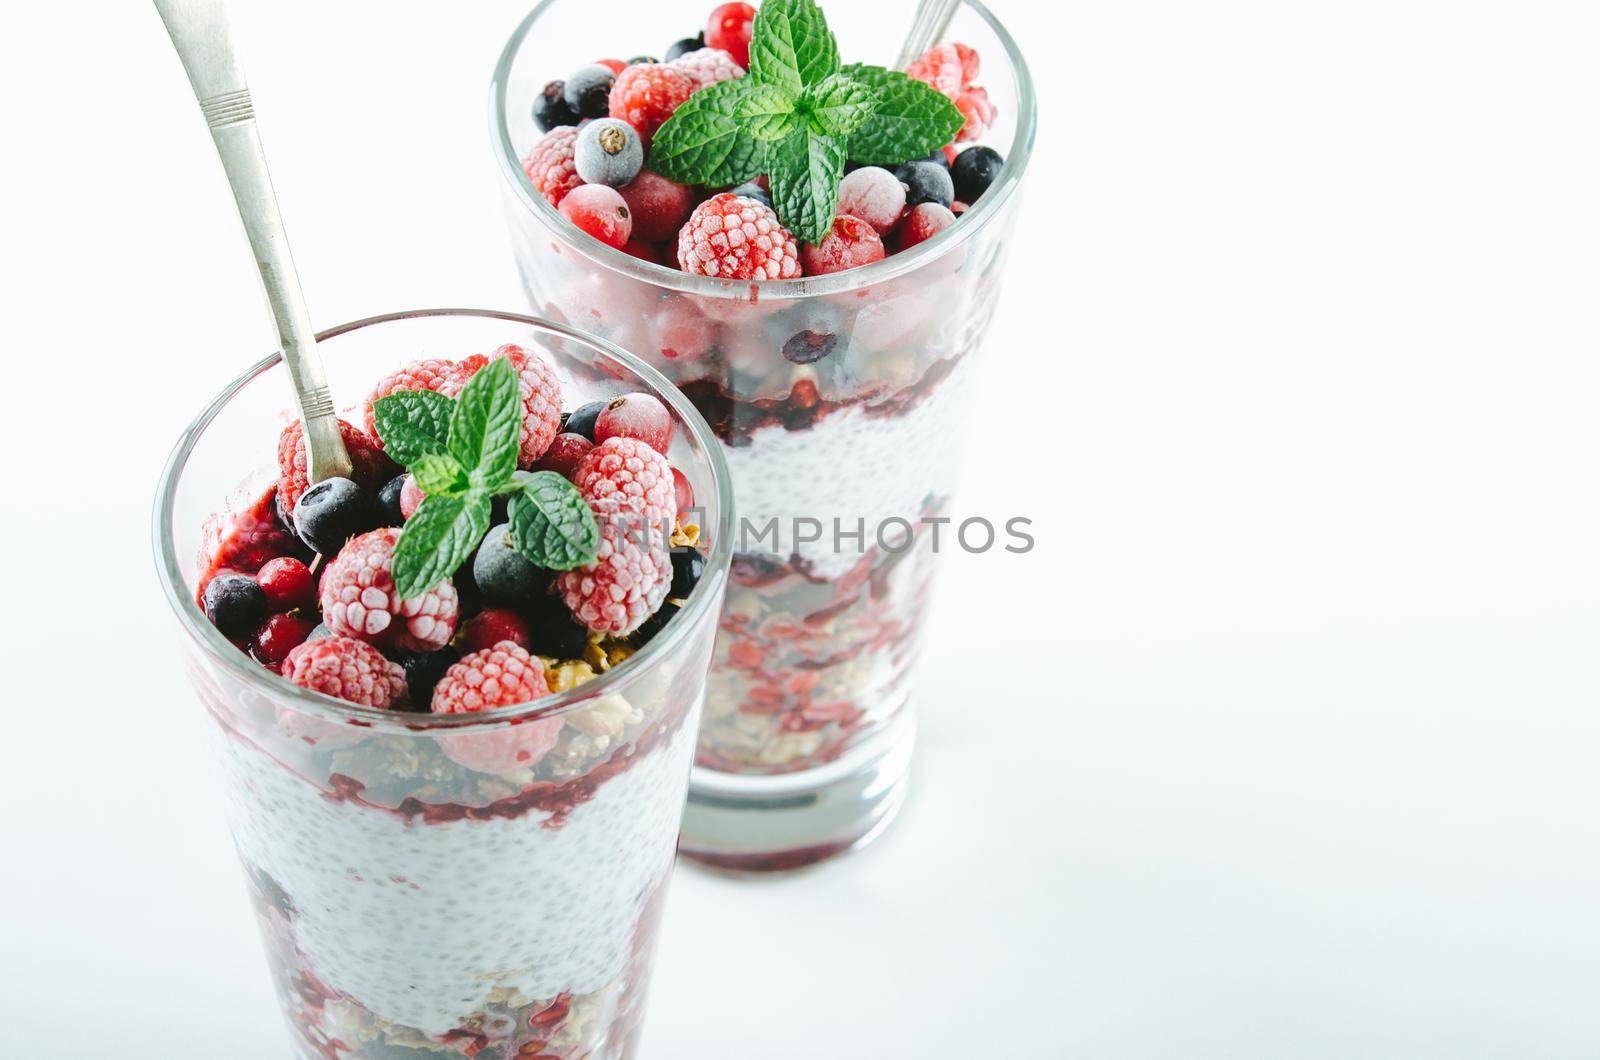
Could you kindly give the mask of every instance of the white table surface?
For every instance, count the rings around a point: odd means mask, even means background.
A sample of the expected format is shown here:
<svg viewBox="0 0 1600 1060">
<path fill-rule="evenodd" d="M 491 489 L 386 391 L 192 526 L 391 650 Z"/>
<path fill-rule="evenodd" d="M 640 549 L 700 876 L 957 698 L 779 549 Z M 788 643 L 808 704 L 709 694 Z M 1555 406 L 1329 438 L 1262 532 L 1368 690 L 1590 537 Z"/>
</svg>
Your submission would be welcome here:
<svg viewBox="0 0 1600 1060">
<path fill-rule="evenodd" d="M 995 0 L 1034 58 L 1044 107 L 1040 143 L 976 418 L 960 512 L 1032 516 L 1040 545 L 1033 555 L 950 558 L 923 668 L 923 745 L 914 800 L 892 833 L 862 855 L 796 878 L 738 883 L 680 868 L 673 885 L 647 1029 L 646 1058 L 1575 1058 L 1600 1056 L 1600 770 L 1600 490 L 1600 212 L 1594 5 L 1134 0 L 1062 6 Z M 5 99 L 3 380 L 6 723 L 0 749 L 5 871 L 0 876 L 0 1056 L 265 1059 L 286 1052 L 219 806 L 217 781 L 149 557 L 146 510 L 159 463 L 191 411 L 269 344 L 269 332 L 224 184 L 158 20 L 147 4 L 106 2 L 19 8 L 0 44 L 0 94 Z M 484 143 L 486 69 L 522 4 L 280 0 L 246 5 L 253 86 L 305 286 L 318 324 L 423 305 L 521 305 Z"/>
</svg>

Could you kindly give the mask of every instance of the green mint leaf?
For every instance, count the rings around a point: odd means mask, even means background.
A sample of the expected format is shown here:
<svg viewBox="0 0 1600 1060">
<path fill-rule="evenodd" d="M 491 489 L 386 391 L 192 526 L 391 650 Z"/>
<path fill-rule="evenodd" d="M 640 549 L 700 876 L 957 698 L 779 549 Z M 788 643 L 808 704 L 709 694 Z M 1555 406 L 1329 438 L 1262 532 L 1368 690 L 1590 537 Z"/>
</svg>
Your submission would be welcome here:
<svg viewBox="0 0 1600 1060">
<path fill-rule="evenodd" d="M 466 469 L 452 456 L 442 453 L 426 453 L 409 465 L 409 470 L 421 490 L 427 495 L 457 496 L 467 492 L 470 485 Z"/>
<path fill-rule="evenodd" d="M 813 244 L 820 242 L 832 226 L 836 211 L 839 181 L 842 177 L 846 159 L 842 142 L 810 134 L 807 129 L 799 129 L 777 145 L 769 175 L 773 203 L 783 224 L 801 241 Z"/>
<path fill-rule="evenodd" d="M 749 180 L 765 170 L 767 145 L 751 136 L 736 117 L 744 95 L 755 90 L 755 83 L 749 77 L 716 83 L 693 93 L 655 133 L 649 157 L 650 169 L 669 179 L 688 184 L 729 185 Z"/>
<path fill-rule="evenodd" d="M 600 531 L 592 509 L 572 483 L 554 471 L 539 471 L 524 480 L 522 491 L 511 496 L 509 507 L 512 540 L 519 553 L 538 566 L 554 570 L 569 570 L 593 562 L 599 550 Z"/>
<path fill-rule="evenodd" d="M 507 480 L 516 469 L 523 413 L 518 375 L 507 357 L 498 357 L 491 360 L 468 381 L 457 399 L 449 431 L 449 453 L 466 469 L 471 485 L 491 490 Z"/>
<path fill-rule="evenodd" d="M 463 496 L 426 496 L 405 525 L 395 548 L 392 571 L 397 593 L 403 601 L 424 594 L 451 576 L 467 559 L 488 530 L 491 511 L 490 496 L 480 491 L 473 491 Z"/>
<path fill-rule="evenodd" d="M 800 103 L 811 129 L 815 134 L 843 141 L 869 118 L 879 102 L 878 92 L 870 86 L 836 74 L 815 85 L 809 86 L 802 92 Z"/>
<path fill-rule="evenodd" d="M 764 0 L 753 22 L 749 58 L 749 74 L 755 81 L 783 88 L 795 96 L 806 86 L 820 83 L 840 71 L 840 60 L 836 42 L 815 0 Z"/>
<path fill-rule="evenodd" d="M 401 465 L 409 467 L 426 453 L 446 453 L 450 420 L 454 410 L 454 401 L 433 391 L 400 391 L 382 398 L 374 403 L 374 418 L 378 435 L 389 455 Z"/>
<path fill-rule="evenodd" d="M 754 138 L 764 142 L 781 140 L 793 131 L 800 119 L 796 111 L 796 100 L 785 90 L 774 85 L 754 84 L 739 99 L 735 118 L 743 123 L 743 130 Z"/>
<path fill-rule="evenodd" d="M 911 158 L 921 157 L 952 142 L 965 120 L 952 101 L 930 86 L 903 73 L 872 66 L 853 64 L 842 69 L 843 76 L 876 89 L 879 101 L 867 120 L 849 136 L 848 158 L 862 164 L 892 166 Z"/>
</svg>

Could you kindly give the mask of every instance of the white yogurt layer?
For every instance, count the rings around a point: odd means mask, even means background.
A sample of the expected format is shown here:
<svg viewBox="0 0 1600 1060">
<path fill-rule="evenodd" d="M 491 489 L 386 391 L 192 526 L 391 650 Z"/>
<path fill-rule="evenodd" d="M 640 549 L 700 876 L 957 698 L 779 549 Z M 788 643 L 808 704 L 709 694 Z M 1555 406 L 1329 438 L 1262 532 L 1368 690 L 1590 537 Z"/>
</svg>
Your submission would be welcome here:
<svg viewBox="0 0 1600 1060">
<path fill-rule="evenodd" d="M 931 393 L 923 394 L 905 412 L 870 415 L 858 405 L 830 413 L 809 429 L 795 431 L 776 424 L 755 431 L 748 445 L 723 448 L 730 466 L 738 515 L 745 526 L 737 550 L 763 553 L 784 561 L 798 552 L 818 576 L 833 579 L 844 574 L 875 546 L 878 528 L 894 517 L 916 524 L 929 497 L 948 493 L 954 482 L 961 454 L 963 430 L 975 368 L 971 356 L 963 357 Z M 864 520 L 865 542 L 848 537 L 835 541 L 834 520 L 849 534 Z M 883 534 L 892 547 L 902 540 L 905 529 L 890 522 Z M 821 521 L 820 540 L 802 540 L 817 533 L 815 525 L 801 520 Z M 776 535 L 765 530 L 769 519 L 777 522 Z"/>
<path fill-rule="evenodd" d="M 235 839 L 243 859 L 275 880 L 294 903 L 293 933 L 312 970 L 325 983 L 383 1018 L 436 1035 L 460 1026 L 499 987 L 514 987 L 530 1000 L 600 989 L 623 973 L 644 900 L 671 867 L 695 732 L 689 724 L 622 774 L 611 778 L 557 830 L 542 827 L 549 815 L 536 811 L 514 818 L 427 825 L 327 797 L 239 739 L 226 739 L 225 760 Z"/>
</svg>

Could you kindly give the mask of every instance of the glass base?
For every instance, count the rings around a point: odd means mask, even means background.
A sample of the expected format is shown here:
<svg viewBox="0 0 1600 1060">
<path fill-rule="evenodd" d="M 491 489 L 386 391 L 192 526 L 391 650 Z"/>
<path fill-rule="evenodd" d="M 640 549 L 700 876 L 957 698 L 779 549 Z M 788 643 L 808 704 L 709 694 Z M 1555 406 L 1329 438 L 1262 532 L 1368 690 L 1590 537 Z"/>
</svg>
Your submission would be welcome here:
<svg viewBox="0 0 1600 1060">
<path fill-rule="evenodd" d="M 913 712 L 903 709 L 898 720 L 877 738 L 825 767 L 793 774 L 769 776 L 731 774 L 695 767 L 691 774 L 687 805 L 679 840 L 678 853 L 704 867 L 726 873 L 749 874 L 791 871 L 819 863 L 868 844 L 886 829 L 904 802 L 915 740 Z"/>
</svg>

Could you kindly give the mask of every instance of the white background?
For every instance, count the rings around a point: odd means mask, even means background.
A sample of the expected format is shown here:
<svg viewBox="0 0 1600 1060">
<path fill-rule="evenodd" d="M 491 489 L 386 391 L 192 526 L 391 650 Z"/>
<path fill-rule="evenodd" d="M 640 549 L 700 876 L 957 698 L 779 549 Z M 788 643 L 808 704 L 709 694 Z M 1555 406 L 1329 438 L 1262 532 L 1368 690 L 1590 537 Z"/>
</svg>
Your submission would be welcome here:
<svg viewBox="0 0 1600 1060">
<path fill-rule="evenodd" d="M 960 512 L 1032 515 L 1040 546 L 1032 556 L 951 558 L 922 676 L 923 752 L 914 803 L 888 838 L 860 856 L 797 878 L 739 884 L 680 869 L 669 909 L 644 1053 L 651 1058 L 1574 1058 L 1600 1055 L 1600 772 L 1600 514 L 1595 465 L 1600 449 L 1600 167 L 1593 3 L 1135 1 L 1066 5 L 996 0 L 1034 63 L 1043 104 L 1039 145 L 977 412 Z M 0 882 L 0 1056 L 264 1059 L 286 1052 L 219 806 L 217 782 L 149 558 L 146 511 L 161 458 L 191 412 L 269 344 L 269 332 L 222 176 L 157 17 L 146 3 L 104 1 L 9 10 L 0 43 L 4 260 L 4 715 L 0 768 L 5 870 Z M 246 6 L 251 79 L 313 316 L 319 325 L 416 305 L 520 306 L 484 139 L 488 66 L 527 0 L 278 0 Z"/>
</svg>

